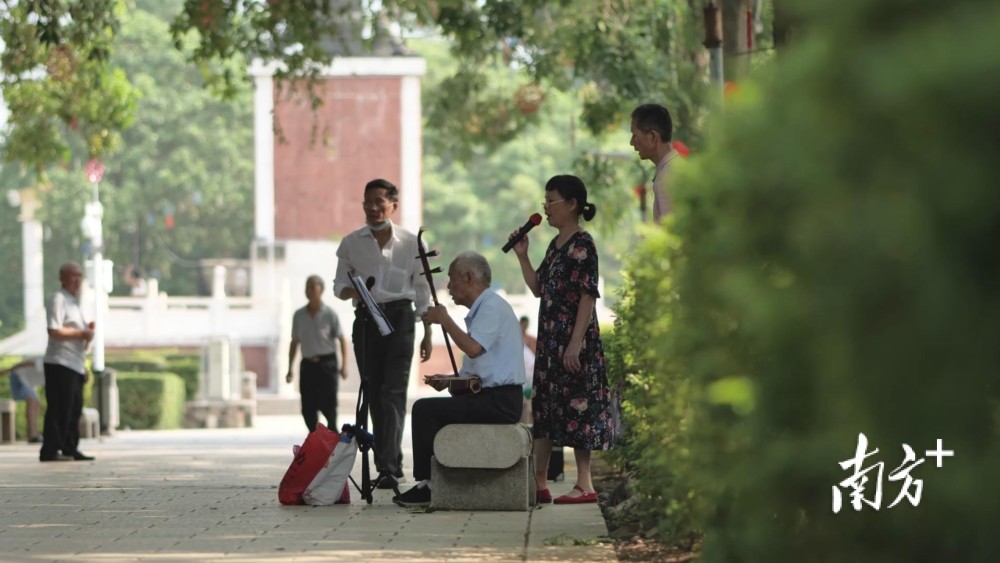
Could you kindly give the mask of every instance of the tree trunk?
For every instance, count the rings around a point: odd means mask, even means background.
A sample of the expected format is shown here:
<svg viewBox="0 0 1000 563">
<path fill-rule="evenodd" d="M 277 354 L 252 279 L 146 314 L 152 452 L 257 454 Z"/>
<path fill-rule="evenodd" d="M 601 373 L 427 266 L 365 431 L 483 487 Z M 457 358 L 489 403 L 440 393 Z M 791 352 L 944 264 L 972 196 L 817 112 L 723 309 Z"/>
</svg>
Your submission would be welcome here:
<svg viewBox="0 0 1000 563">
<path fill-rule="evenodd" d="M 748 74 L 750 67 L 750 58 L 748 51 L 747 14 L 751 7 L 751 0 L 722 0 L 721 4 L 722 12 L 724 67 L 724 75 L 725 81 L 736 81 Z"/>
</svg>

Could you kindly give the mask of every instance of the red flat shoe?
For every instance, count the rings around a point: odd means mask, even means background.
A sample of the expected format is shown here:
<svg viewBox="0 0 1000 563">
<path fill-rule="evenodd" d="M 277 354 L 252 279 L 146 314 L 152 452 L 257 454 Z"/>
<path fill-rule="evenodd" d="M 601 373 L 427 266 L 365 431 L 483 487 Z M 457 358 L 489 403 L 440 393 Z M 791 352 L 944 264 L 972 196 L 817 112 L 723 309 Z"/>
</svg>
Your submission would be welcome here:
<svg viewBox="0 0 1000 563">
<path fill-rule="evenodd" d="M 553 500 L 550 490 L 546 488 L 547 489 L 542 489 L 536 490 L 536 504 L 544 504 L 551 503 Z"/>
<path fill-rule="evenodd" d="M 554 504 L 573 504 L 596 503 L 598 500 L 598 494 L 594 491 L 588 492 L 577 485 L 574 485 L 574 489 L 582 493 L 578 496 L 563 495 L 553 500 Z"/>
</svg>

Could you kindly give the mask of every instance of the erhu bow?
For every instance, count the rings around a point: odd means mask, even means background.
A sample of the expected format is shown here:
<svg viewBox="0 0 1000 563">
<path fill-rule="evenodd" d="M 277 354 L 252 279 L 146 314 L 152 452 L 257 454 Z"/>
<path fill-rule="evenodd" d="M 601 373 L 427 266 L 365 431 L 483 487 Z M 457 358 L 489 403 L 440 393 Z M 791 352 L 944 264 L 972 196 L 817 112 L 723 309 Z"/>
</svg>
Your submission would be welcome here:
<svg viewBox="0 0 1000 563">
<path fill-rule="evenodd" d="M 441 273 L 441 267 L 431 269 L 428 258 L 439 256 L 438 250 L 427 251 L 422 241 L 423 227 L 419 227 L 417 240 L 419 255 L 417 258 L 421 260 L 424 275 L 428 283 L 433 304 L 436 306 L 440 305 L 436 295 L 435 285 L 433 281 L 432 274 L 437 273 Z M 458 377 L 458 369 L 452 349 L 449 337 L 442 324 L 442 330 L 447 349 L 455 377 Z"/>
</svg>

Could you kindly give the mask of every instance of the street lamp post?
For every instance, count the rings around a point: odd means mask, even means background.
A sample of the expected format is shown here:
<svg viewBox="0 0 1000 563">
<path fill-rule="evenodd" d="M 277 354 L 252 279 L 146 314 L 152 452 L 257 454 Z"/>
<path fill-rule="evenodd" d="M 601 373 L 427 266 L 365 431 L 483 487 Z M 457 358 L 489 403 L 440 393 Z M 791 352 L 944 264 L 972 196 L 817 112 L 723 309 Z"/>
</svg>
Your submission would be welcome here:
<svg viewBox="0 0 1000 563">
<path fill-rule="evenodd" d="M 101 431 L 106 432 L 113 430 L 110 425 L 109 406 L 104 392 L 105 384 L 103 380 L 105 370 L 104 341 L 106 329 L 104 315 L 106 304 L 106 290 L 104 282 L 103 235 L 103 208 L 99 198 L 99 185 L 104 173 L 104 166 L 98 159 L 91 159 L 87 164 L 86 171 L 87 177 L 92 187 L 92 200 L 86 204 L 82 228 L 84 236 L 90 239 L 93 278 L 92 283 L 95 295 L 94 324 L 94 337 L 92 343 L 92 369 L 95 379 L 95 387 L 97 392 Z"/>
</svg>

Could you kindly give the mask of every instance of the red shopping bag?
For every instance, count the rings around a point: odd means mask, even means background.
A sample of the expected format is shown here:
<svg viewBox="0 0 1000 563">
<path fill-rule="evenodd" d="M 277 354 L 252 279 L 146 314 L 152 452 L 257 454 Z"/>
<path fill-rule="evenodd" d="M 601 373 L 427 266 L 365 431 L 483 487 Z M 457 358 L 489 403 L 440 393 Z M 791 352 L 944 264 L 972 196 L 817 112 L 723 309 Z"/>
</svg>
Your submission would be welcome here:
<svg viewBox="0 0 1000 563">
<path fill-rule="evenodd" d="M 329 459 L 339 440 L 338 434 L 328 429 L 323 424 L 318 423 L 315 430 L 309 434 L 303 444 L 295 452 L 293 461 L 287 470 L 279 486 L 278 494 L 279 502 L 284 505 L 294 505 L 305 504 L 302 495 L 313 480 Z"/>
<path fill-rule="evenodd" d="M 303 503 L 310 505 L 350 504 L 349 480 L 352 469 L 354 465 L 358 448 L 357 444 L 350 434 L 340 434 L 340 439 L 330 456 L 327 462 L 319 471 L 302 495 Z"/>
</svg>

